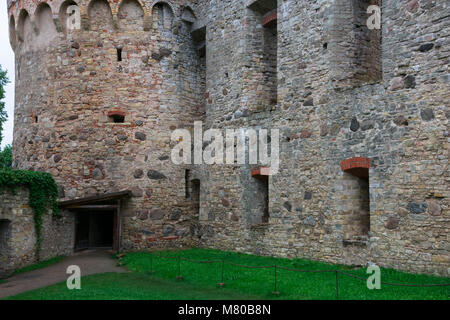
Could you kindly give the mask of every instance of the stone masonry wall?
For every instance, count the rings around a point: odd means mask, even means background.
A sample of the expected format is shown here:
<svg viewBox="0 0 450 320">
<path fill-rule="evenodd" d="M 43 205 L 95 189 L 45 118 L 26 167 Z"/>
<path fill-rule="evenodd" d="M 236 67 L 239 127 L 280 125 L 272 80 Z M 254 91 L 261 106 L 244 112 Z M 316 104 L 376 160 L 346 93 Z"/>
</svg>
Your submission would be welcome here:
<svg viewBox="0 0 450 320">
<path fill-rule="evenodd" d="M 28 204 L 28 190 L 23 188 L 18 188 L 14 193 L 6 189 L 0 190 L 0 239 L 2 239 L 0 247 L 0 277 L 5 276 L 16 269 L 21 268 L 36 262 L 35 247 L 36 239 L 33 215 L 33 211 Z M 69 213 L 62 213 L 60 217 L 53 217 L 50 213 L 43 216 L 42 244 L 40 256 L 40 260 L 46 260 L 50 258 L 62 255 L 68 255 L 73 252 L 74 216 Z"/>
<path fill-rule="evenodd" d="M 223 128 L 252 127 L 280 128 L 281 132 L 281 165 L 279 174 L 269 177 L 269 223 L 252 227 L 245 224 L 247 212 L 244 201 L 255 198 L 242 196 L 253 189 L 249 171 L 229 166 L 207 166 L 204 182 L 208 191 L 203 208 L 201 245 L 260 254 L 307 258 L 347 264 L 364 265 L 371 262 L 408 271 L 448 275 L 450 265 L 449 240 L 448 120 L 449 116 L 448 34 L 450 23 L 444 12 L 449 10 L 445 2 L 425 1 L 382 1 L 382 41 L 381 50 L 375 45 L 372 53 L 378 53 L 383 67 L 373 66 L 376 70 L 383 70 L 382 78 L 370 77 L 363 82 L 356 76 L 364 59 L 346 65 L 345 57 L 353 57 L 358 43 L 348 38 L 347 52 L 333 45 L 352 34 L 343 35 L 342 30 L 353 28 L 354 19 L 341 16 L 344 5 L 351 16 L 355 12 L 348 1 L 278 1 L 278 96 L 276 108 L 259 107 L 253 103 L 264 94 L 262 85 L 258 85 L 257 74 L 246 71 L 254 69 L 254 38 L 257 34 L 248 19 L 253 17 L 247 6 L 255 1 L 225 1 L 209 7 L 207 67 L 207 85 L 207 126 Z M 370 195 L 370 223 L 366 241 L 347 241 L 345 233 L 361 234 L 356 225 L 359 219 L 348 219 L 355 201 L 348 200 L 356 193 L 347 182 L 349 178 L 339 167 L 342 160 L 360 156 L 372 159 L 368 190 L 357 192 Z M 342 77 L 336 86 L 336 74 Z M 345 67 L 340 74 L 335 70 Z M 220 58 L 226 52 L 228 59 Z M 369 52 L 364 46 L 361 52 Z"/>
<path fill-rule="evenodd" d="M 122 248 L 144 248 L 172 243 L 177 246 L 189 244 L 191 219 L 195 217 L 192 202 L 185 199 L 184 181 L 186 167 L 173 165 L 170 159 L 171 145 L 170 140 L 171 132 L 177 128 L 189 128 L 195 119 L 201 119 L 205 111 L 200 97 L 204 97 L 204 63 L 191 36 L 192 25 L 195 20 L 191 9 L 184 5 L 186 1 L 161 2 L 128 0 L 121 2 L 101 0 L 72 2 L 59 0 L 50 2 L 16 1 L 9 10 L 16 37 L 11 39 L 16 55 L 16 95 L 14 151 L 14 168 L 49 171 L 60 186 L 62 200 L 130 189 L 134 197 L 122 205 Z M 78 5 L 81 13 L 81 30 L 67 29 L 67 9 L 70 4 Z"/>
<path fill-rule="evenodd" d="M 432 0 L 303 0 L 139 1 L 75 1 L 81 10 L 82 29 L 73 33 L 64 29 L 66 16 L 62 13 L 68 4 L 58 0 L 49 3 L 54 24 L 49 23 L 49 8 L 31 1 L 21 0 L 9 4 L 11 42 L 16 54 L 16 100 L 14 150 L 14 167 L 51 172 L 61 187 L 61 197 L 66 199 L 126 189 L 133 190 L 133 198 L 123 204 L 123 248 L 128 249 L 194 245 L 268 255 L 299 257 L 353 265 L 365 265 L 370 262 L 407 271 L 448 275 L 450 264 L 449 231 L 450 227 L 448 151 L 449 91 L 449 35 L 448 2 Z M 252 165 L 217 165 L 177 166 L 170 161 L 170 133 L 177 128 L 192 129 L 194 120 L 204 120 L 204 129 L 280 129 L 280 171 L 264 184 L 251 175 Z M 368 182 L 359 181 L 340 168 L 341 161 L 356 157 L 371 159 Z M 367 30 L 364 25 L 368 4 L 382 5 L 382 30 Z M 270 23 L 275 11 L 277 16 L 276 26 Z M 45 30 L 47 37 L 41 40 L 39 30 Z M 116 118 L 124 118 L 122 123 L 113 123 Z"/>
</svg>

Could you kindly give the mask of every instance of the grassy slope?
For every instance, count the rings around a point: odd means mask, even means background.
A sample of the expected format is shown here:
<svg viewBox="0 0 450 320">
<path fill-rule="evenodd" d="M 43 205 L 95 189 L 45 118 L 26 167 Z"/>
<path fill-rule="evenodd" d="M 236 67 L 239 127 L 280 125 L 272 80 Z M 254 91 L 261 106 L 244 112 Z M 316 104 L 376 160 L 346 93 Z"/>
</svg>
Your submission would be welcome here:
<svg viewBox="0 0 450 320">
<path fill-rule="evenodd" d="M 128 253 L 120 262 L 134 272 L 125 274 L 105 274 L 86 277 L 82 278 L 82 291 L 68 291 L 63 283 L 18 295 L 14 299 L 274 299 L 335 299 L 336 278 L 334 273 L 295 273 L 283 270 L 278 270 L 278 291 L 282 294 L 278 297 L 272 296 L 274 275 L 274 269 L 249 269 L 229 265 L 225 265 L 224 278 L 226 289 L 218 289 L 217 284 L 221 279 L 221 263 L 203 264 L 181 261 L 181 272 L 185 279 L 181 283 L 175 280 L 178 270 L 177 260 L 154 257 L 153 262 L 154 275 L 150 275 L 150 254 L 145 252 Z M 365 269 L 352 269 L 348 267 L 298 259 L 293 260 L 249 255 L 201 249 L 178 251 L 165 251 L 158 254 L 174 256 L 178 255 L 194 260 L 224 260 L 235 263 L 254 266 L 276 265 L 305 270 L 342 270 L 366 278 Z M 449 299 L 450 287 L 417 288 L 413 287 L 394 287 L 383 285 L 381 290 L 368 290 L 365 282 L 339 275 L 339 298 L 344 299 Z M 381 281 L 409 284 L 450 283 L 450 279 L 425 275 L 414 275 L 382 268 Z"/>
<path fill-rule="evenodd" d="M 225 290 L 207 289 L 186 283 L 154 278 L 145 274 L 135 273 L 107 273 L 82 277 L 81 290 L 68 290 L 65 282 L 50 286 L 46 288 L 39 289 L 23 293 L 16 296 L 7 298 L 6 300 L 125 300 L 129 299 L 138 300 L 213 300 L 227 299 L 234 300 L 259 299 L 262 298 L 256 295 L 251 296 L 229 290 Z"/>
<path fill-rule="evenodd" d="M 367 279 L 366 269 L 352 269 L 348 267 L 299 259 L 283 259 L 201 249 L 193 249 L 177 252 L 172 251 L 159 253 L 172 256 L 177 255 L 194 260 L 224 260 L 235 263 L 253 266 L 279 265 L 291 268 L 306 270 L 341 270 Z M 279 298 L 284 299 L 335 299 L 336 293 L 336 282 L 335 273 L 297 273 L 279 269 L 277 289 L 281 294 Z M 417 288 L 413 287 L 395 287 L 383 285 L 381 290 L 367 290 L 366 282 L 339 275 L 339 297 L 343 299 L 448 299 L 450 294 L 450 287 Z M 274 269 L 248 269 L 229 265 L 225 265 L 224 280 L 228 288 L 247 294 L 261 294 L 268 298 L 273 298 L 271 294 L 274 288 Z M 221 277 L 221 263 L 200 264 L 181 261 L 181 270 L 185 282 L 206 288 L 215 288 Z M 450 278 L 409 274 L 389 269 L 381 268 L 381 281 L 388 282 L 411 284 L 450 283 Z M 177 260 L 154 257 L 153 262 L 153 270 L 156 271 L 155 276 L 167 279 L 175 279 L 178 269 Z M 149 253 L 139 252 L 131 253 L 124 257 L 123 262 L 130 270 L 143 273 L 148 271 L 150 267 Z"/>
<path fill-rule="evenodd" d="M 65 256 L 58 256 L 56 257 L 27 266 L 23 268 L 18 269 L 14 271 L 14 274 L 18 274 L 34 270 L 40 269 L 59 262 L 65 259 L 67 257 Z"/>
</svg>

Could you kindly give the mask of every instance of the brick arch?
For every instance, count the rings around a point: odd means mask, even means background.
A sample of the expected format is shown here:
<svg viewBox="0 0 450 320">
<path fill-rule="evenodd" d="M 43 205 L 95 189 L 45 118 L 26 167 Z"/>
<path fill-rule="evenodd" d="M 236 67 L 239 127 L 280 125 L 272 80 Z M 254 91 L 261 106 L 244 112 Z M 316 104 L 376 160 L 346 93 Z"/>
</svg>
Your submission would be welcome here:
<svg viewBox="0 0 450 320">
<path fill-rule="evenodd" d="M 34 1 L 32 5 L 30 7 L 30 11 L 28 12 L 34 16 L 39 12 L 37 11 L 43 9 L 41 8 L 46 6 L 50 7 L 53 16 L 57 16 L 57 11 L 56 11 L 58 6 L 54 3 L 46 0 L 43 1 Z"/>
<path fill-rule="evenodd" d="M 340 163 L 342 171 L 351 174 L 360 178 L 368 179 L 369 170 L 371 165 L 371 160 L 370 158 L 362 157 L 354 157 L 341 161 L 341 163 Z"/>
<path fill-rule="evenodd" d="M 100 31 L 105 29 L 111 32 L 114 31 L 114 20 L 113 16 L 114 12 L 110 2 L 106 0 L 91 0 L 88 6 L 87 11 L 89 22 L 89 31 Z"/>
<path fill-rule="evenodd" d="M 152 15 L 154 7 L 159 4 L 164 4 L 168 6 L 171 10 L 173 15 L 175 16 L 176 9 L 175 8 L 173 4 L 168 1 L 155 0 L 149 7 L 150 12 Z"/>
<path fill-rule="evenodd" d="M 122 0 L 118 7 L 118 14 L 119 28 L 131 31 L 139 31 L 144 29 L 145 8 L 139 0 Z"/>
<path fill-rule="evenodd" d="M 20 41 L 25 41 L 25 24 L 27 20 L 28 19 L 32 24 L 32 19 L 30 15 L 26 9 L 21 9 L 18 15 L 17 28 L 17 34 L 18 36 Z"/>
<path fill-rule="evenodd" d="M 67 22 L 68 16 L 67 11 L 68 7 L 72 5 L 76 5 L 80 10 L 80 22 L 81 24 L 81 20 L 82 10 L 79 3 L 79 0 L 66 0 L 62 1 L 59 7 L 59 21 L 61 28 L 62 31 L 67 34 L 68 30 L 67 29 Z"/>
<path fill-rule="evenodd" d="M 133 0 L 139 3 L 144 12 L 145 13 L 146 13 L 148 9 L 147 6 L 145 2 L 141 0 Z M 126 0 L 121 0 L 119 4 L 118 5 L 118 10 L 120 10 L 120 7 L 126 2 L 128 1 Z"/>
<path fill-rule="evenodd" d="M 80 9 L 81 11 L 82 4 L 80 0 L 58 0 L 55 5 L 56 9 L 58 14 L 60 14 L 61 10 L 63 5 L 68 3 L 69 2 L 74 2 Z"/>
<path fill-rule="evenodd" d="M 188 19 L 197 20 L 197 17 L 194 11 L 190 6 L 186 5 L 184 5 L 181 9 L 181 18 L 184 19 L 182 18 Z"/>
<path fill-rule="evenodd" d="M 56 26 L 54 22 L 54 14 L 50 5 L 45 2 L 41 2 L 37 7 L 34 14 L 35 16 L 34 20 L 38 28 L 40 37 L 39 41 L 44 41 L 49 42 L 54 35 L 55 37 L 56 31 Z"/>
<path fill-rule="evenodd" d="M 175 19 L 175 11 L 173 7 L 167 2 L 163 1 L 158 1 L 152 6 L 151 13 L 153 24 L 154 27 L 158 29 L 159 27 L 162 30 L 166 29 L 167 30 L 171 30 L 172 27 Z M 155 19 L 155 12 L 157 12 L 158 16 L 157 15 L 157 20 L 153 20 Z M 166 13 L 168 13 L 167 17 Z"/>
</svg>

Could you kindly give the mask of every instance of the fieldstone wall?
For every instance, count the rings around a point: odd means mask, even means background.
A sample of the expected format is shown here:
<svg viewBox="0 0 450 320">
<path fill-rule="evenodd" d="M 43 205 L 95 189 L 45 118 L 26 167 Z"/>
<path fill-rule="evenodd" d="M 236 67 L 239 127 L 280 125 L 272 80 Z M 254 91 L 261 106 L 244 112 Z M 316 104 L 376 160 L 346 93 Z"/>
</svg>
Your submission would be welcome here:
<svg viewBox="0 0 450 320">
<path fill-rule="evenodd" d="M 354 5 L 371 4 L 376 2 L 334 1 L 277 1 L 278 61 L 277 69 L 278 95 L 276 107 L 261 108 L 258 103 L 265 93 L 261 68 L 255 67 L 262 57 L 256 49 L 255 43 L 264 41 L 261 33 L 263 21 L 254 28 L 254 1 L 224 1 L 209 7 L 207 65 L 207 87 L 207 126 L 224 128 L 253 127 L 279 128 L 282 132 L 280 173 L 269 178 L 269 223 L 250 227 L 247 223 L 248 205 L 257 201 L 252 192 L 254 182 L 243 167 L 221 166 L 206 166 L 203 180 L 208 192 L 201 206 L 205 214 L 201 218 L 201 245 L 260 254 L 299 257 L 356 265 L 365 265 L 369 262 L 408 271 L 448 275 L 450 264 L 448 231 L 450 226 L 449 209 L 448 154 L 449 80 L 447 72 L 449 20 L 445 17 L 446 3 L 430 1 L 382 1 L 382 42 L 374 43 L 381 31 L 365 32 L 362 23 L 369 16 L 357 17 L 353 15 L 366 11 Z M 369 183 L 359 180 L 340 169 L 340 161 L 354 157 L 370 157 Z M 367 78 L 359 76 L 362 69 L 368 69 Z M 270 8 L 270 1 L 262 1 L 264 8 Z M 367 41 L 358 41 L 367 35 Z"/>
<path fill-rule="evenodd" d="M 449 109 L 449 36 L 448 2 L 428 0 L 339 0 L 305 1 L 295 0 L 149 1 L 79 1 L 82 28 L 78 31 L 64 30 L 66 1 L 57 0 L 50 3 L 53 25 L 48 23 L 49 9 L 39 2 L 20 0 L 9 6 L 11 42 L 16 54 L 16 100 L 14 150 L 14 167 L 51 172 L 61 187 L 61 197 L 67 199 L 127 189 L 133 190 L 133 198 L 123 204 L 122 248 L 127 249 L 194 245 L 268 255 L 299 257 L 363 266 L 369 262 L 402 270 L 448 275 L 450 265 L 449 244 L 449 210 L 448 131 Z M 251 175 L 253 165 L 217 165 L 177 166 L 170 161 L 170 133 L 179 127 L 191 130 L 194 120 L 204 120 L 204 129 L 280 129 L 280 171 L 265 183 Z M 368 181 L 360 181 L 340 168 L 341 161 L 361 156 L 371 160 Z M 366 6 L 382 5 L 382 31 L 365 29 Z M 41 28 L 51 37 L 51 42 L 38 41 Z"/>
<path fill-rule="evenodd" d="M 187 1 L 164 2 L 128 0 L 119 2 L 100 0 L 75 2 L 81 13 L 81 30 L 67 29 L 67 8 L 73 2 L 57 0 L 50 2 L 17 1 L 9 10 L 13 36 L 11 40 L 16 54 L 16 96 L 14 150 L 14 168 L 49 171 L 60 186 L 62 200 L 131 189 L 134 197 L 122 207 L 122 248 L 146 248 L 151 245 L 174 242 L 174 246 L 190 244 L 190 226 L 195 215 L 194 204 L 185 197 L 185 174 L 187 167 L 174 165 L 170 160 L 171 147 L 170 138 L 172 130 L 192 127 L 195 119 L 201 119 L 204 115 L 205 61 L 191 33 L 196 18 Z"/>
<path fill-rule="evenodd" d="M 17 269 L 37 262 L 35 252 L 36 246 L 36 237 L 33 216 L 33 211 L 28 204 L 28 190 L 23 188 L 18 188 L 14 193 L 6 189 L 0 190 L 0 277 L 5 276 Z M 62 213 L 60 217 L 55 217 L 50 213 L 43 216 L 43 225 L 42 236 L 43 238 L 40 255 L 40 260 L 46 260 L 50 258 L 62 255 L 68 255 L 73 252 L 74 218 L 72 214 L 68 213 Z"/>
</svg>

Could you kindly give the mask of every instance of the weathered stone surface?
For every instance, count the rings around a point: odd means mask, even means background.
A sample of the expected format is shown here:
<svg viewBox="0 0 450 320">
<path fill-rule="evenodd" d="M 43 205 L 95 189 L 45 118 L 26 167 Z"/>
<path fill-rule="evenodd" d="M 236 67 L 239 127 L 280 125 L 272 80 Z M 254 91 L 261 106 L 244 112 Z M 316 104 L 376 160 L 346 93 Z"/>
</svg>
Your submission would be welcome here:
<svg viewBox="0 0 450 320">
<path fill-rule="evenodd" d="M 284 202 L 283 207 L 284 205 L 284 208 L 290 212 L 292 210 L 292 206 L 290 202 L 289 201 L 285 201 L 287 202 Z"/>
<path fill-rule="evenodd" d="M 221 201 L 223 206 L 225 207 L 229 207 L 230 205 L 229 201 L 225 198 L 221 198 L 223 199 Z"/>
<path fill-rule="evenodd" d="M 324 136 L 328 135 L 329 130 L 327 125 L 321 125 L 320 130 L 320 136 L 324 137 Z"/>
<path fill-rule="evenodd" d="M 150 216 L 149 216 L 151 220 L 162 220 L 164 218 L 165 214 L 165 212 L 159 209 L 154 209 L 150 211 Z"/>
<path fill-rule="evenodd" d="M 415 88 L 416 86 L 416 80 L 414 76 L 413 75 L 409 75 L 404 78 L 404 82 L 405 88 Z"/>
<path fill-rule="evenodd" d="M 428 44 L 424 44 L 420 46 L 418 50 L 421 52 L 426 52 L 431 50 L 434 46 L 434 44 L 432 43 L 426 43 Z"/>
<path fill-rule="evenodd" d="M 394 123 L 398 126 L 407 126 L 408 124 L 408 120 L 402 115 L 397 116 L 394 120 Z"/>
<path fill-rule="evenodd" d="M 408 205 L 408 208 L 411 213 L 416 214 L 420 214 L 425 212 L 427 208 L 427 204 L 425 203 L 410 202 Z"/>
<path fill-rule="evenodd" d="M 64 200 L 136 188 L 142 189 L 143 196 L 122 199 L 122 250 L 133 250 L 189 246 L 199 246 L 279 256 L 303 257 L 337 263 L 366 265 L 368 261 L 381 265 L 416 272 L 430 272 L 448 275 L 443 242 L 448 232 L 448 122 L 450 118 L 447 61 L 449 26 L 445 1 L 383 1 L 383 31 L 365 28 L 368 1 L 278 1 L 277 7 L 267 8 L 268 0 L 256 11 L 239 1 L 172 1 L 168 4 L 146 4 L 145 10 L 135 1 L 106 2 L 89 8 L 89 2 L 77 2 L 84 14 L 81 30 L 64 31 L 66 19 L 55 0 L 48 16 L 41 16 L 36 8 L 43 0 L 31 1 L 18 0 L 8 11 L 18 27 L 11 29 L 17 69 L 14 141 L 14 168 L 48 171 L 65 190 Z M 191 130 L 194 122 L 202 120 L 204 129 L 281 129 L 279 172 L 265 181 L 251 176 L 249 167 L 240 165 L 175 165 L 170 159 L 172 149 L 171 132 L 176 129 Z M 366 171 L 342 172 L 340 161 L 357 157 L 369 157 L 371 161 L 368 181 L 351 174 L 365 175 Z M 207 27 L 194 30 L 182 19 L 185 6 L 191 6 L 196 26 L 201 22 Z M 167 213 L 157 220 L 137 218 L 140 210 L 153 211 L 156 207 Z M 189 229 L 187 236 L 163 240 L 163 225 L 171 223 L 175 229 L 170 236 Z M 279 20 L 276 25 L 261 27 L 267 10 L 275 10 Z M 18 17 L 23 7 L 37 26 L 24 26 Z M 384 223 L 396 214 L 401 226 L 391 233 Z M 180 207 L 183 213 L 179 220 L 170 220 L 171 212 Z M 149 179 L 134 177 L 137 169 L 142 169 Z M 101 180 L 92 178 L 95 167 L 102 171 Z M 430 197 L 440 204 L 440 210 L 429 203 Z M 287 200 L 291 205 L 290 212 L 283 205 Z M 43 33 L 39 21 L 49 28 Z M 62 30 L 55 30 L 54 18 Z M 305 200 L 305 190 L 312 194 Z M 222 205 L 225 197 L 230 206 Z M 154 232 L 147 236 L 142 230 Z"/>
<path fill-rule="evenodd" d="M 140 132 L 136 132 L 135 135 L 135 137 L 137 140 L 144 141 L 146 140 L 146 134 Z"/>
<path fill-rule="evenodd" d="M 132 192 L 132 196 L 135 197 L 143 197 L 143 192 L 141 188 L 137 187 L 133 187 L 131 190 Z"/>
<path fill-rule="evenodd" d="M 392 78 L 390 84 L 390 90 L 394 91 L 396 90 L 403 89 L 404 87 L 404 83 L 403 78 L 399 77 L 394 77 L 396 78 Z"/>
<path fill-rule="evenodd" d="M 175 228 L 171 225 L 165 224 L 167 225 L 163 225 L 162 231 L 162 235 L 165 236 L 169 236 L 174 234 L 175 230 Z"/>
<path fill-rule="evenodd" d="M 152 180 L 162 180 L 167 178 L 164 174 L 155 170 L 149 170 L 147 173 L 148 178 Z"/>
<path fill-rule="evenodd" d="M 144 171 L 142 169 L 139 169 L 135 170 L 133 176 L 135 177 L 133 178 L 139 179 L 143 177 L 144 175 Z"/>
<path fill-rule="evenodd" d="M 92 172 L 92 178 L 96 180 L 99 180 L 104 178 L 102 170 L 98 168 L 94 168 L 94 170 Z"/>
<path fill-rule="evenodd" d="M 35 249 L 36 235 L 36 230 L 34 224 L 34 214 L 33 210 L 29 205 L 29 191 L 27 188 L 17 187 L 14 192 L 9 190 L 0 188 L 0 231 L 4 241 L 0 246 L 0 276 L 1 278 L 11 275 L 15 270 L 38 262 Z M 57 256 L 68 255 L 72 254 L 73 248 L 75 222 L 74 215 L 65 211 L 60 213 L 59 217 L 52 216 L 51 212 L 44 213 L 42 217 L 42 239 L 40 255 L 41 261 L 49 259 Z"/>
<path fill-rule="evenodd" d="M 399 226 L 399 219 L 397 218 L 391 217 L 386 221 L 385 226 L 387 229 L 392 230 L 397 229 Z"/>
<path fill-rule="evenodd" d="M 316 221 L 314 217 L 312 216 L 308 216 L 304 221 L 305 225 L 312 226 L 312 227 L 316 225 Z"/>
<path fill-rule="evenodd" d="M 311 98 L 307 99 L 304 103 L 304 106 L 314 106 L 314 102 L 313 98 Z"/>
<path fill-rule="evenodd" d="M 300 136 L 302 139 L 306 139 L 311 137 L 312 133 L 307 129 L 303 129 L 301 132 Z"/>
<path fill-rule="evenodd" d="M 169 219 L 173 221 L 179 220 L 182 214 L 182 211 L 179 209 L 174 209 L 171 213 Z"/>
<path fill-rule="evenodd" d="M 146 236 L 151 236 L 155 234 L 153 231 L 149 230 L 140 230 L 140 233 Z"/>
<path fill-rule="evenodd" d="M 406 210 L 408 209 L 403 208 L 399 208 L 398 211 L 398 215 L 401 217 L 406 217 L 409 213 L 411 211 Z"/>
<path fill-rule="evenodd" d="M 413 13 L 417 12 L 417 11 L 419 7 L 419 0 L 409 0 L 406 5 L 406 10 L 407 8 L 408 12 Z"/>
<path fill-rule="evenodd" d="M 429 108 L 427 108 L 422 110 L 421 110 L 420 114 L 422 119 L 425 121 L 430 121 L 436 118 L 435 117 L 433 110 Z"/>
<path fill-rule="evenodd" d="M 140 210 L 138 214 L 138 218 L 141 220 L 145 220 L 148 219 L 148 210 Z"/>
<path fill-rule="evenodd" d="M 427 199 L 427 204 L 430 215 L 434 216 L 438 216 L 441 215 L 442 210 L 439 201 L 438 201 L 434 199 L 429 199 L 428 201 Z"/>
<path fill-rule="evenodd" d="M 350 124 L 350 130 L 354 132 L 356 132 L 360 127 L 359 121 L 358 121 L 356 117 L 353 117 Z"/>
</svg>

